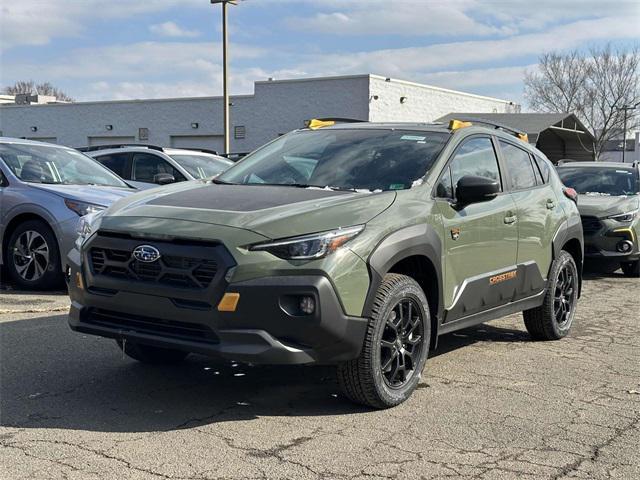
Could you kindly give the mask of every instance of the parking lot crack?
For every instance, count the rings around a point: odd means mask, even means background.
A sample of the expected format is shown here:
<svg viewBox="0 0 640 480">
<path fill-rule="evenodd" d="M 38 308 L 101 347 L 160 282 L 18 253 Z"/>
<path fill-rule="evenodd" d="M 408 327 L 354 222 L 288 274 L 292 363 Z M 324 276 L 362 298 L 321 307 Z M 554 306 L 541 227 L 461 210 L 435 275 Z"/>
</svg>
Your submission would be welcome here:
<svg viewBox="0 0 640 480">
<path fill-rule="evenodd" d="M 552 477 L 552 480 L 557 480 L 568 476 L 573 472 L 577 471 L 586 463 L 597 463 L 601 455 L 603 449 L 610 446 L 621 437 L 628 432 L 634 429 L 640 425 L 640 418 L 637 418 L 632 422 L 623 427 L 615 428 L 615 433 L 604 441 L 592 447 L 590 456 L 584 456 L 562 467 L 556 475 Z"/>
</svg>

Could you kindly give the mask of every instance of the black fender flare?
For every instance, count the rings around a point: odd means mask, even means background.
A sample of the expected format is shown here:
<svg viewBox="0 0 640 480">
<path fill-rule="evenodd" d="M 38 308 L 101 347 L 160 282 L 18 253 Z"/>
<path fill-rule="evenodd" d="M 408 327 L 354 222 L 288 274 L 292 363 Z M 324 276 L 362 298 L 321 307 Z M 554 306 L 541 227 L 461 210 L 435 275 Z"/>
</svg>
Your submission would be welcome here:
<svg viewBox="0 0 640 480">
<path fill-rule="evenodd" d="M 576 240 L 580 246 L 580 263 L 577 265 L 579 273 L 579 295 L 581 294 L 582 286 L 582 278 L 584 259 L 584 244 L 582 224 L 580 218 L 580 217 L 574 215 L 567 218 L 560 226 L 556 232 L 552 240 L 553 258 L 555 260 L 566 243 L 572 240 Z"/>
<path fill-rule="evenodd" d="M 369 256 L 367 263 L 371 279 L 363 311 L 363 317 L 371 317 L 375 296 L 385 274 L 397 263 L 406 258 L 414 256 L 422 256 L 427 258 L 434 267 L 436 274 L 435 283 L 437 281 L 438 297 L 435 323 L 432 318 L 433 338 L 437 339 L 439 326 L 443 316 L 443 286 L 442 263 L 442 242 L 440 236 L 434 227 L 426 223 L 422 223 L 405 227 L 390 234 L 381 241 Z"/>
</svg>

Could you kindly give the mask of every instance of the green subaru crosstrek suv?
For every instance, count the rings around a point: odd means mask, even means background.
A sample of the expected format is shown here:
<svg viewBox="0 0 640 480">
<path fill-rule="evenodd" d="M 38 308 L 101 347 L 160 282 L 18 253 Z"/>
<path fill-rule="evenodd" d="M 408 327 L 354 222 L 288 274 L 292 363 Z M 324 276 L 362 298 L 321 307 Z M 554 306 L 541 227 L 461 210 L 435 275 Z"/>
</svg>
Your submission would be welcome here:
<svg viewBox="0 0 640 480">
<path fill-rule="evenodd" d="M 347 398 L 379 409 L 396 405 L 408 398 L 419 382 L 429 351 L 435 348 L 440 335 L 523 310 L 525 325 L 533 338 L 551 340 L 566 336 L 572 324 L 580 291 L 583 250 L 582 228 L 573 192 L 564 187 L 546 157 L 505 127 L 456 120 L 448 124 L 385 124 L 314 122 L 307 128 L 291 132 L 258 149 L 215 179 L 181 183 L 132 195 L 103 212 L 83 218 L 77 245 L 68 256 L 67 276 L 71 300 L 70 327 L 76 331 L 114 338 L 127 355 L 142 362 L 161 363 L 178 362 L 191 352 L 258 364 L 336 364 L 338 379 Z"/>
<path fill-rule="evenodd" d="M 578 205 L 582 220 L 584 233 L 586 262 L 607 270 L 614 270 L 621 268 L 625 275 L 631 277 L 640 277 L 640 245 L 638 239 L 640 235 L 640 167 L 638 163 L 628 164 L 612 162 L 573 162 L 556 167 L 561 179 L 565 185 L 576 190 L 579 196 Z"/>
</svg>

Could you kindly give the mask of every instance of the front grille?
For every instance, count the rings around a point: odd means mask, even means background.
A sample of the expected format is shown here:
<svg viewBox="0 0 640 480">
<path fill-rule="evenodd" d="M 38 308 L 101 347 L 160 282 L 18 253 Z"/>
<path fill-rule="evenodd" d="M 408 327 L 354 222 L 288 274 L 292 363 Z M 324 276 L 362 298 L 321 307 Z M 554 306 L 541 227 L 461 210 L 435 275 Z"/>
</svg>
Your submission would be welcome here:
<svg viewBox="0 0 640 480">
<path fill-rule="evenodd" d="M 219 340 L 215 333 L 207 326 L 202 324 L 192 323 L 170 320 L 165 320 L 144 316 L 112 311 L 108 310 L 91 308 L 83 313 L 83 321 L 87 323 L 112 329 L 122 330 L 124 332 L 132 332 L 156 335 L 169 338 L 207 343 L 218 343 Z"/>
<path fill-rule="evenodd" d="M 584 234 L 591 235 L 597 232 L 602 228 L 602 224 L 597 217 L 589 216 L 581 216 L 581 220 Z"/>
<path fill-rule="evenodd" d="M 168 286 L 195 289 L 207 289 L 214 279 L 218 270 L 218 265 L 215 260 L 182 256 L 163 256 L 157 261 L 150 263 L 141 262 L 133 258 L 130 251 L 112 249 L 100 247 L 92 247 L 89 253 L 90 267 L 93 275 L 110 277 L 117 279 L 150 283 L 155 283 Z"/>
</svg>

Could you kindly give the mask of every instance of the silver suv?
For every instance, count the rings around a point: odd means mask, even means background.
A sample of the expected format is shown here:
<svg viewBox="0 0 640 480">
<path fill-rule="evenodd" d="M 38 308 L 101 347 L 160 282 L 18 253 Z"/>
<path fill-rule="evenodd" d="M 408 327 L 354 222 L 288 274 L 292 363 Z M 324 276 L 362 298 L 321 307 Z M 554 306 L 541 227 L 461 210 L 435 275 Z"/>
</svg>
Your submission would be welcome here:
<svg viewBox="0 0 640 480">
<path fill-rule="evenodd" d="M 89 155 L 137 188 L 142 189 L 188 180 L 200 179 L 215 176 L 229 168 L 233 162 L 208 150 L 167 148 L 151 145 L 136 145 L 125 144 L 88 147 L 78 149 Z"/>
<path fill-rule="evenodd" d="M 22 288 L 43 289 L 62 284 L 62 262 L 78 237 L 77 230 L 81 216 L 103 210 L 114 202 L 136 191 L 110 171 L 92 159 L 70 148 L 39 142 L 9 138 L 0 138 L 0 264 L 4 264 L 15 284 Z"/>
</svg>

